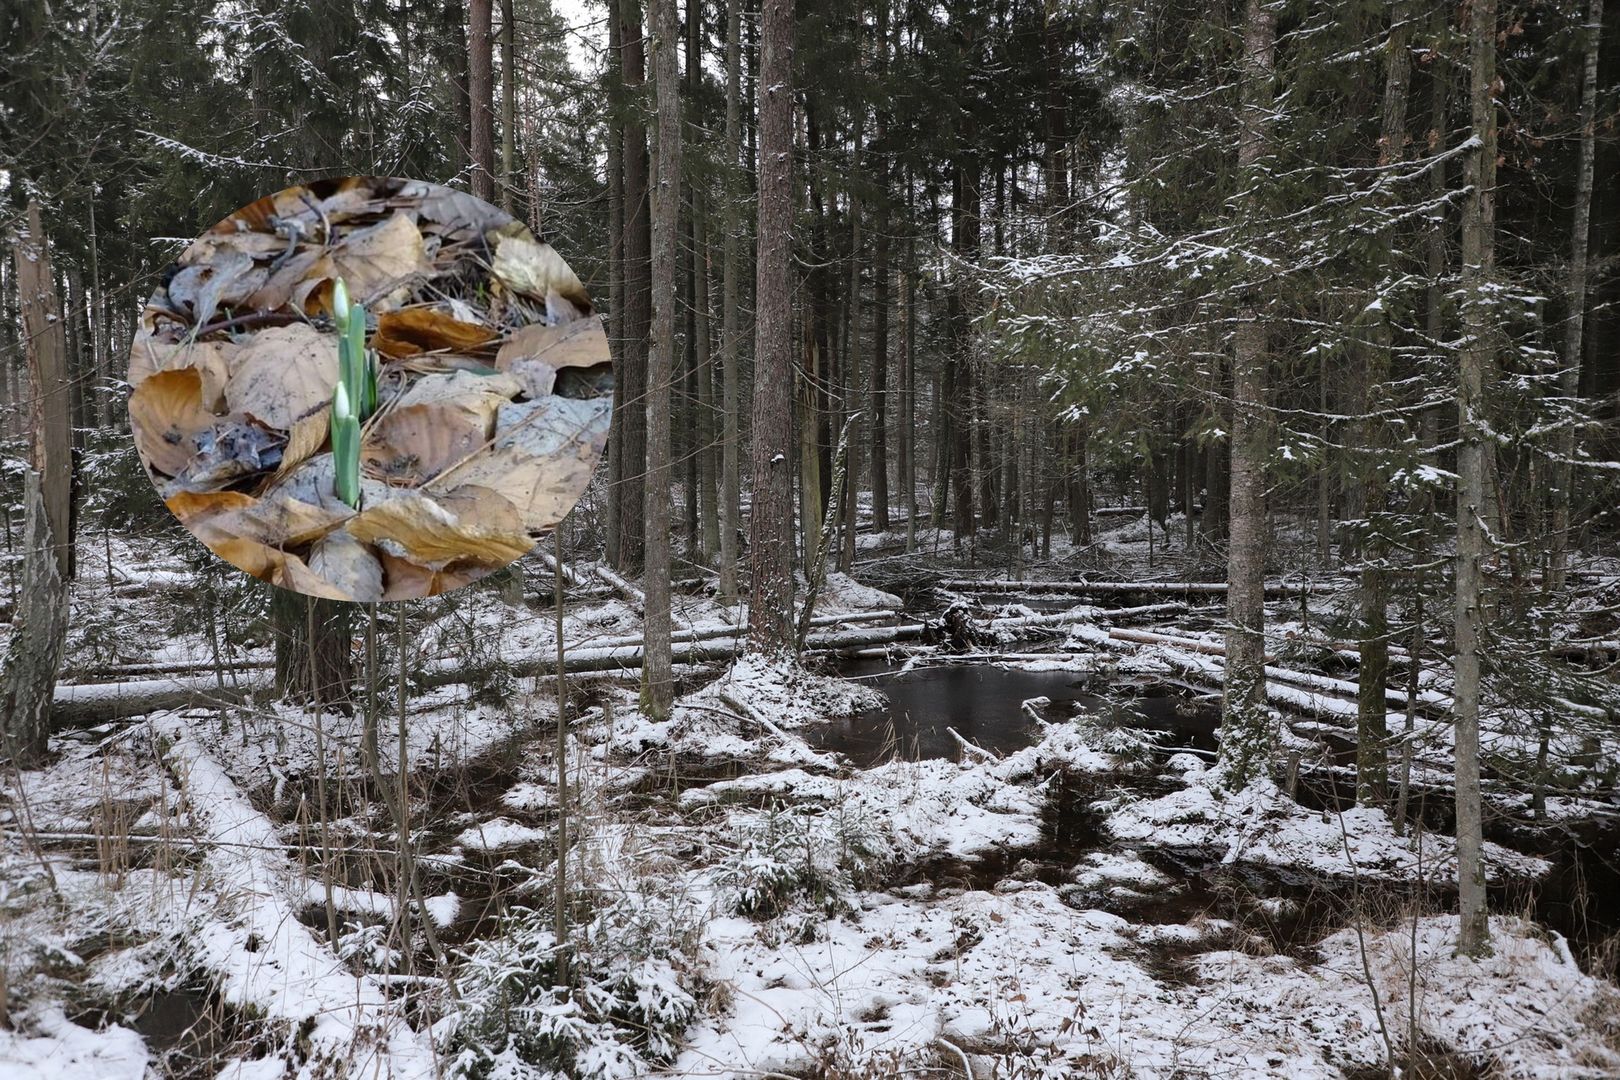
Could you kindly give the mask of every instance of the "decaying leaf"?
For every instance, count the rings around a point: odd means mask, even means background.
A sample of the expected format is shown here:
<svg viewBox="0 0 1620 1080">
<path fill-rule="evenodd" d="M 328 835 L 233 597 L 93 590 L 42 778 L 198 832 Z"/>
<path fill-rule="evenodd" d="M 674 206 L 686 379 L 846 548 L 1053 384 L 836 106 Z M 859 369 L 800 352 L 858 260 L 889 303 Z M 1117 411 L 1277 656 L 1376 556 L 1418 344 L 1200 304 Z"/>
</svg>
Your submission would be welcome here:
<svg viewBox="0 0 1620 1080">
<path fill-rule="evenodd" d="M 338 375 L 337 337 L 320 333 L 305 323 L 261 330 L 236 356 L 233 372 L 224 392 L 230 411 L 249 414 L 270 427 L 290 431 L 295 421 L 330 399 Z"/>
<path fill-rule="evenodd" d="M 137 386 L 149 376 L 159 371 L 195 367 L 202 377 L 201 396 L 203 405 L 213 412 L 224 412 L 224 387 L 229 375 L 232 361 L 239 349 L 233 342 L 218 340 L 202 341 L 184 340 L 176 344 L 162 341 L 149 331 L 144 330 L 137 334 L 132 346 L 128 380 L 132 386 Z"/>
<path fill-rule="evenodd" d="M 294 421 L 276 474 L 277 478 L 286 475 L 320 450 L 326 443 L 330 428 L 330 403 L 323 403 L 320 407 Z"/>
<path fill-rule="evenodd" d="M 524 358 L 540 360 L 555 369 L 573 366 L 588 367 L 611 362 L 611 352 L 604 327 L 600 319 L 590 318 L 559 325 L 534 324 L 515 331 L 497 352 L 496 367 L 504 371 L 511 363 Z"/>
<path fill-rule="evenodd" d="M 489 438 L 489 422 L 495 410 L 484 411 L 453 401 L 438 401 L 419 404 L 397 406 L 382 415 L 367 434 L 362 447 L 362 463 L 368 472 L 393 485 L 418 486 L 479 449 Z"/>
<path fill-rule="evenodd" d="M 207 235 L 235 233 L 244 230 L 274 234 L 276 219 L 293 218 L 308 211 L 308 205 L 314 202 L 314 197 L 307 187 L 300 185 L 284 189 L 272 195 L 263 197 L 245 206 L 216 225 Z"/>
<path fill-rule="evenodd" d="M 237 512 L 234 523 L 244 536 L 277 547 L 300 547 L 318 540 L 339 527 L 354 516 L 354 511 L 344 504 L 310 503 L 296 498 L 284 488 Z"/>
<path fill-rule="evenodd" d="M 491 271 L 502 284 L 513 291 L 544 303 L 550 294 L 555 293 L 579 313 L 589 313 L 591 309 L 589 298 L 581 282 L 566 262 L 549 244 L 522 237 L 509 235 L 499 238 Z"/>
<path fill-rule="evenodd" d="M 504 404 L 497 414 L 494 445 L 441 475 L 434 486 L 444 486 L 449 482 L 483 486 L 501 494 L 517 506 L 529 531 L 551 529 L 567 514 L 586 487 L 606 441 L 611 404 L 610 399 L 579 400 L 551 397 L 536 401 Z"/>
<path fill-rule="evenodd" d="M 432 569 L 392 555 L 384 551 L 379 555 L 385 572 L 386 586 L 382 599 L 388 601 L 414 599 L 439 595 L 461 587 L 494 572 L 498 567 L 474 563 L 456 563 L 441 569 Z"/>
<path fill-rule="evenodd" d="M 343 529 L 328 534 L 313 545 L 308 560 L 308 567 L 317 576 L 344 594 L 343 598 L 358 602 L 374 602 L 383 599 L 383 567 L 373 550 Z"/>
<path fill-rule="evenodd" d="M 499 494 L 486 488 L 461 486 L 448 495 L 436 497 L 413 491 L 379 505 L 366 507 L 347 527 L 352 536 L 425 567 L 440 569 L 462 558 L 500 567 L 526 554 L 532 545 L 516 507 Z"/>
<path fill-rule="evenodd" d="M 194 491 L 212 490 L 226 486 L 244 477 L 279 468 L 287 439 L 285 435 L 253 422 L 244 416 L 234 415 L 219 420 L 193 437 L 197 451 L 176 479 L 176 485 Z"/>
<path fill-rule="evenodd" d="M 275 566 L 268 579 L 275 585 L 311 596 L 336 600 L 352 601 L 356 599 L 337 585 L 318 574 L 300 558 L 290 553 L 284 553 L 279 565 Z"/>
<path fill-rule="evenodd" d="M 268 271 L 257 267 L 251 256 L 239 250 L 227 249 L 218 252 L 212 260 L 187 267 L 174 276 L 168 287 L 169 298 L 189 309 L 195 326 L 202 327 L 209 323 L 220 305 L 238 306 L 263 285 L 268 277 Z"/>
<path fill-rule="evenodd" d="M 464 239 L 483 235 L 491 230 L 502 228 L 513 221 L 511 216 L 479 198 L 445 186 L 418 181 L 406 181 L 398 194 L 398 202 L 416 204 L 423 230 L 433 229 L 449 239 Z"/>
<path fill-rule="evenodd" d="M 182 472 L 196 451 L 195 435 L 211 428 L 216 418 L 203 404 L 201 372 L 194 368 L 181 368 L 158 372 L 143 380 L 132 393 L 129 407 L 132 430 L 137 448 L 145 461 L 159 473 L 174 477 Z"/>
<path fill-rule="evenodd" d="M 375 312 L 393 307 L 391 298 L 404 296 L 412 279 L 430 270 L 421 233 L 406 214 L 396 213 L 385 221 L 350 233 L 331 254 L 335 275 L 345 279 L 351 296 Z"/>
<path fill-rule="evenodd" d="M 324 250 L 317 247 L 307 247 L 295 252 L 279 265 L 273 264 L 267 271 L 268 275 L 263 285 L 247 298 L 247 306 L 264 311 L 275 311 L 288 306 L 299 289 L 307 283 L 312 287 L 330 276 L 330 262 Z"/>
<path fill-rule="evenodd" d="M 438 307 L 413 307 L 395 311 L 385 312 L 379 316 L 377 330 L 370 344 L 385 356 L 400 357 L 443 350 L 465 353 L 475 352 L 500 335 L 485 325 L 465 321 Z"/>
<path fill-rule="evenodd" d="M 256 500 L 244 493 L 228 491 L 214 492 L 191 492 L 182 490 L 170 495 L 165 501 L 168 508 L 187 529 L 206 541 L 211 535 L 222 539 L 229 535 L 225 527 L 213 524 L 218 519 L 234 516 L 237 512 L 254 505 Z"/>
</svg>

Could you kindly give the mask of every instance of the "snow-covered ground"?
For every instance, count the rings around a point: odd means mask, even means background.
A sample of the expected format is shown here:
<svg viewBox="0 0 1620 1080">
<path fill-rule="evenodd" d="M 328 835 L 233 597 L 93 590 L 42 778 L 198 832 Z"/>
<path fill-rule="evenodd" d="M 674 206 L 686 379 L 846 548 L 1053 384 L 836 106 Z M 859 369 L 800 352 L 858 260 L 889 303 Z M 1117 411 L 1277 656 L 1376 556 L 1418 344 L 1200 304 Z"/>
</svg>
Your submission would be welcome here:
<svg viewBox="0 0 1620 1080">
<path fill-rule="evenodd" d="M 883 705 L 869 685 L 758 656 L 680 670 L 683 693 L 668 720 L 643 716 L 633 678 L 609 670 L 571 679 L 567 799 L 558 798 L 555 684 L 540 676 L 556 649 L 554 614 L 541 604 L 513 606 L 492 585 L 426 605 L 407 660 L 439 685 L 409 691 L 402 723 L 391 695 L 378 730 L 377 776 L 365 761 L 363 720 L 268 702 L 195 704 L 59 735 L 48 764 L 7 778 L 0 816 L 0 1077 L 30 1080 L 148 1076 L 561 1078 L 657 1076 L 1337 1077 L 1444 1055 L 1506 1077 L 1620 1076 L 1620 994 L 1609 966 L 1544 923 L 1499 913 L 1489 957 L 1458 957 L 1445 884 L 1455 872 L 1452 844 L 1435 830 L 1400 830 L 1382 808 L 1316 809 L 1266 780 L 1231 795 L 1207 759 L 1154 752 L 1152 740 L 1083 713 L 1055 722 L 1032 708 L 1029 744 L 1002 756 L 964 744 L 957 759 L 894 760 L 863 768 L 807 738 L 819 723 Z M 179 560 L 138 562 L 116 548 L 113 575 L 86 573 L 76 605 L 99 612 L 70 641 L 70 679 L 193 664 L 214 679 L 211 635 L 170 609 L 195 577 Z M 1107 613 L 1096 609 L 1037 660 L 1006 650 L 977 660 L 1084 678 L 1220 684 L 1219 633 L 1164 624 L 1155 642 L 1113 636 Z M 1344 674 L 1306 671 L 1299 642 L 1331 639 L 1278 611 L 1277 705 L 1288 713 L 1283 749 L 1313 748 L 1322 776 L 1337 768 L 1310 739 L 1346 730 Z M 1552 739 L 1552 759 L 1595 763 L 1548 801 L 1547 817 L 1578 829 L 1611 812 L 1616 737 L 1597 723 Z M 563 618 L 568 649 L 617 648 L 640 633 L 636 600 L 597 580 Z M 820 617 L 901 608 L 899 597 L 835 573 L 815 606 Z M 1444 722 L 1421 710 L 1414 718 L 1415 783 L 1442 782 L 1452 751 Z M 1488 844 L 1492 883 L 1537 883 L 1555 871 L 1551 854 Z M 220 663 L 237 669 L 269 659 L 268 643 L 240 633 L 248 611 L 219 609 Z M 716 631 L 743 618 L 702 592 L 677 597 L 677 627 Z M 1535 753 L 1536 726 L 1502 712 L 1486 743 L 1502 760 Z M 568 807 L 569 944 L 558 944 L 554 903 L 560 805 Z M 1129 520 L 1098 539 L 1112 557 L 1145 570 L 1146 527 Z M 390 804 L 402 753 L 413 814 L 406 864 Z M 183 1037 L 159 1017 L 177 1002 L 200 1002 Z M 1526 797 L 1502 783 L 1492 797 L 1497 812 L 1524 814 Z M 1443 707 L 1450 688 L 1439 674 L 1421 681 L 1425 707 Z M 1155 560 L 1178 558 L 1176 527 L 1155 536 Z M 477 671 L 482 690 L 447 681 Z"/>
</svg>

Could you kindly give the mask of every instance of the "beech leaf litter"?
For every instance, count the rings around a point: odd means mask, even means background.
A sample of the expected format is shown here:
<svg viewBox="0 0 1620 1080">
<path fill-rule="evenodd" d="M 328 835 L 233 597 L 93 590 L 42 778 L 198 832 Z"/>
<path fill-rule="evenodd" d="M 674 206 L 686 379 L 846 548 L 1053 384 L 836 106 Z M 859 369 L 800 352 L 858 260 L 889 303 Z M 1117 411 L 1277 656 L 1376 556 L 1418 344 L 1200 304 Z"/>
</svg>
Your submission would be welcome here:
<svg viewBox="0 0 1620 1080">
<path fill-rule="evenodd" d="M 216 554 L 258 578 L 311 595 L 359 602 L 427 597 L 475 580 L 522 556 L 567 514 L 587 486 L 607 438 L 614 378 L 606 333 L 580 280 L 558 253 L 511 216 L 465 193 L 417 180 L 352 177 L 289 188 L 238 210 L 186 248 L 146 305 L 130 357 L 130 415 L 137 451 L 172 513 Z M 339 498 L 332 428 L 334 392 L 340 380 L 338 327 L 350 297 L 366 320 L 365 348 L 376 382 L 376 408 L 360 425 L 358 506 Z M 337 446 L 353 477 L 352 436 Z"/>
</svg>

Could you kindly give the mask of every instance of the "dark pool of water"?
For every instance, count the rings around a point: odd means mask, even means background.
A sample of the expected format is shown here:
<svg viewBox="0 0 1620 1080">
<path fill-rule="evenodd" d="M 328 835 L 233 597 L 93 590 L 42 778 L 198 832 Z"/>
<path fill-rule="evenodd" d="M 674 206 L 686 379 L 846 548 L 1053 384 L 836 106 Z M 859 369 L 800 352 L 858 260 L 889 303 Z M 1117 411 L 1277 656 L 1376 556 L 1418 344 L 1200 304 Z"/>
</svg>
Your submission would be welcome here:
<svg viewBox="0 0 1620 1080">
<path fill-rule="evenodd" d="M 1165 747 L 1214 750 L 1215 717 L 1178 696 L 1103 697 L 1094 691 L 1082 674 L 1068 671 L 1032 671 L 980 663 L 937 665 L 901 672 L 885 660 L 857 660 L 842 666 L 840 674 L 877 688 L 888 698 L 885 705 L 821 724 L 806 733 L 813 746 L 846 754 L 859 767 L 869 767 L 896 755 L 909 760 L 958 757 L 959 746 L 950 729 L 971 742 L 1002 755 L 1031 744 L 1037 727 L 1022 707 L 1023 701 L 1044 696 L 1051 701 L 1037 710 L 1046 722 L 1063 722 L 1079 711 L 1105 715 L 1124 725 L 1165 732 Z"/>
</svg>

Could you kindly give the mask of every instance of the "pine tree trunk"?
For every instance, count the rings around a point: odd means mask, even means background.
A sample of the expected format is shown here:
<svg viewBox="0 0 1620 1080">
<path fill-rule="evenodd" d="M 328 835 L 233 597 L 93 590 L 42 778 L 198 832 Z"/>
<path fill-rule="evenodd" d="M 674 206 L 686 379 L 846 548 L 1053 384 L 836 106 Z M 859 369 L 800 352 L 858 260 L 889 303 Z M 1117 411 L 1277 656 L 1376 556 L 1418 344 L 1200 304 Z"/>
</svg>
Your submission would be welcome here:
<svg viewBox="0 0 1620 1080">
<path fill-rule="evenodd" d="M 1572 407 L 1579 394 L 1588 283 L 1589 239 L 1595 168 L 1595 114 L 1598 85 L 1598 60 L 1602 36 L 1603 0 L 1589 0 L 1580 120 L 1581 140 L 1571 234 L 1571 257 L 1567 289 L 1568 311 L 1565 332 L 1564 365 L 1560 375 L 1560 393 Z M 1568 426 L 1559 434 L 1554 472 L 1553 513 L 1548 589 L 1555 594 L 1564 588 L 1567 571 L 1573 477 L 1573 461 L 1576 445 L 1574 429 Z"/>
<path fill-rule="evenodd" d="M 758 242 L 756 298 L 756 369 L 752 413 L 753 459 L 753 503 L 751 517 L 751 558 L 750 645 L 765 652 L 791 649 L 793 641 L 792 419 L 790 394 L 793 381 L 790 269 L 793 210 L 792 169 L 792 63 L 794 19 L 792 0 L 762 0 L 758 124 Z"/>
<path fill-rule="evenodd" d="M 1481 692 L 1480 631 L 1483 621 L 1482 562 L 1488 549 L 1482 517 L 1487 513 L 1488 443 L 1484 432 L 1486 376 L 1492 365 L 1494 303 L 1488 294 L 1494 267 L 1494 206 L 1496 138 L 1495 78 L 1496 0 L 1475 0 L 1470 10 L 1471 127 L 1475 146 L 1464 156 L 1464 179 L 1467 191 L 1463 209 L 1461 253 L 1464 336 L 1459 365 L 1458 407 L 1459 429 L 1455 602 L 1454 717 L 1457 852 L 1461 926 L 1457 951 L 1474 956 L 1490 951 L 1484 875 L 1479 750 L 1479 716 Z"/>
<path fill-rule="evenodd" d="M 679 25 L 675 0 L 651 0 L 657 119 L 657 171 L 653 210 L 652 279 L 654 326 L 648 373 L 647 410 L 647 475 L 645 549 L 645 649 L 641 701 L 643 713 L 656 721 L 668 717 L 673 701 L 671 646 L 671 384 L 676 346 L 678 234 L 681 203 L 682 118 L 680 108 L 677 56 Z"/>
<path fill-rule="evenodd" d="M 489 202 L 494 201 L 493 90 L 492 24 L 492 0 L 468 0 L 469 30 L 468 34 L 470 122 L 471 146 L 470 163 L 472 167 L 471 188 L 473 194 Z"/>
<path fill-rule="evenodd" d="M 1367 364 L 1358 381 L 1364 388 L 1359 451 L 1374 458 L 1360 466 L 1361 511 L 1371 523 L 1362 547 L 1363 565 L 1358 597 L 1361 635 L 1358 644 L 1357 800 L 1366 807 L 1387 801 L 1388 773 L 1387 679 L 1389 662 L 1387 569 L 1381 564 L 1388 550 L 1381 533 L 1380 516 L 1384 510 L 1386 481 L 1378 461 L 1389 441 L 1385 422 L 1372 416 L 1385 402 L 1392 369 L 1392 329 L 1387 305 L 1377 302 L 1367 305 Z M 1379 165 L 1387 167 L 1404 159 L 1410 72 L 1410 4 L 1397 0 L 1391 7 L 1379 144 Z M 1375 291 L 1394 266 L 1394 235 L 1387 229 L 1377 239 L 1373 274 Z"/>
<path fill-rule="evenodd" d="M 623 0 L 608 0 L 608 85 L 609 89 L 607 146 L 609 306 L 606 326 L 616 375 L 607 454 L 607 495 L 604 501 L 605 558 L 609 564 L 620 566 L 621 515 L 622 505 L 618 494 L 624 479 L 623 455 L 624 429 L 629 410 L 625 397 L 626 276 L 625 249 L 625 175 L 624 164 L 625 130 L 620 5 Z"/>
<path fill-rule="evenodd" d="M 517 73 L 515 55 L 515 23 L 514 0 L 502 0 L 502 125 L 501 206 L 508 214 L 513 213 L 514 202 L 516 130 L 517 126 L 516 97 Z"/>
<path fill-rule="evenodd" d="M 625 315 L 623 355 L 615 386 L 622 386 L 621 474 L 614 494 L 619 503 L 619 539 L 617 569 L 626 573 L 638 572 L 643 563 L 648 373 L 648 341 L 651 319 L 650 272 L 650 212 L 646 124 L 642 117 L 642 92 L 645 82 L 645 54 L 639 0 L 619 0 L 621 19 L 621 56 L 628 102 L 623 155 L 625 215 Z"/>
<path fill-rule="evenodd" d="M 18 766 L 34 762 L 46 752 L 49 736 L 49 716 L 70 614 L 68 591 L 74 572 L 71 493 L 73 481 L 72 442 L 67 344 L 51 266 L 52 260 L 38 202 L 28 202 L 25 231 L 18 235 L 13 249 L 17 295 L 30 380 L 28 409 L 30 464 L 23 477 L 24 498 L 23 563 L 17 610 L 0 680 L 0 714 L 7 756 Z"/>
<path fill-rule="evenodd" d="M 1226 662 L 1220 752 L 1228 787 L 1239 790 L 1267 771 L 1273 741 L 1264 670 L 1264 584 L 1266 540 L 1265 501 L 1267 434 L 1264 411 L 1267 388 L 1268 336 L 1256 298 L 1244 297 L 1233 337 L 1233 412 L 1231 452 Z M 1272 106 L 1276 17 L 1263 0 L 1249 0 L 1242 47 L 1238 163 L 1248 182 L 1255 183 L 1266 148 L 1266 117 Z M 1247 213 L 1258 219 L 1261 208 L 1250 206 Z"/>
<path fill-rule="evenodd" d="M 739 236 L 743 226 L 740 185 L 737 181 L 742 139 L 740 70 L 741 66 L 741 0 L 727 0 L 726 77 L 726 142 L 724 208 L 725 226 L 722 255 L 722 427 L 720 494 L 721 531 L 719 593 L 722 603 L 733 603 L 738 595 L 738 542 L 741 525 L 739 448 L 740 404 L 739 376 L 741 341 L 739 304 L 741 284 Z"/>
</svg>

